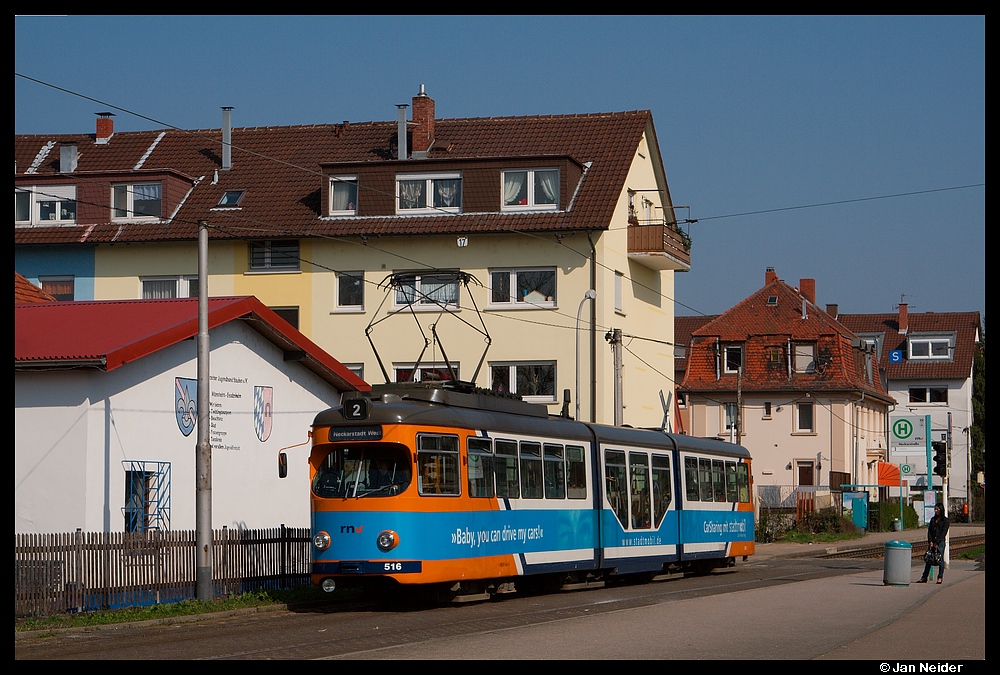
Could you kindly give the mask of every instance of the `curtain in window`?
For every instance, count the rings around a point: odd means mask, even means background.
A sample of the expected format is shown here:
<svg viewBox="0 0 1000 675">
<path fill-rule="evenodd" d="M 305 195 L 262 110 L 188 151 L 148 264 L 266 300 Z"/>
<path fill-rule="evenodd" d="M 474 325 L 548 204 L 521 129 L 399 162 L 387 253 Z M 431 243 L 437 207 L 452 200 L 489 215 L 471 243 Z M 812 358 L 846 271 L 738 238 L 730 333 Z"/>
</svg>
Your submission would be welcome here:
<svg viewBox="0 0 1000 675">
<path fill-rule="evenodd" d="M 454 278 L 450 276 L 431 276 L 422 278 L 421 289 L 426 296 L 428 302 L 443 304 L 457 304 L 458 300 L 458 285 Z"/>
<path fill-rule="evenodd" d="M 352 182 L 335 180 L 332 184 L 332 189 L 333 193 L 332 200 L 332 211 L 354 211 L 356 208 L 356 192 L 357 188 L 356 184 Z"/>
<path fill-rule="evenodd" d="M 174 280 L 144 280 L 142 283 L 142 295 L 143 299 L 160 299 L 173 298 L 177 297 L 177 282 Z"/>
<path fill-rule="evenodd" d="M 436 193 L 435 205 L 445 207 L 457 207 L 460 203 L 460 190 L 461 182 L 457 179 L 448 179 L 446 180 L 438 180 L 434 181 Z"/>
<path fill-rule="evenodd" d="M 524 192 L 527 174 L 524 172 L 504 172 L 504 205 L 511 205 L 522 204 L 526 203 L 526 199 L 520 198 Z"/>
<path fill-rule="evenodd" d="M 558 190 L 558 172 L 552 171 L 539 171 L 535 173 L 535 204 L 555 204 Z"/>
<path fill-rule="evenodd" d="M 400 195 L 400 201 L 399 208 L 403 209 L 414 208 L 423 208 L 425 205 L 423 194 L 425 187 L 425 181 L 400 181 L 399 185 Z"/>
</svg>

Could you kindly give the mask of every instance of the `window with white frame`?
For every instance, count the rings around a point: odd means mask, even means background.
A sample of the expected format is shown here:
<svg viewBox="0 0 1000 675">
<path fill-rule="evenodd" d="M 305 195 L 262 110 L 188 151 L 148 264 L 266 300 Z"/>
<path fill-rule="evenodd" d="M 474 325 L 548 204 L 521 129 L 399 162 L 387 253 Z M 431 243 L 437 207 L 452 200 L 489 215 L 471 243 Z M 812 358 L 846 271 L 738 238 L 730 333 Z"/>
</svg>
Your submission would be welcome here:
<svg viewBox="0 0 1000 675">
<path fill-rule="evenodd" d="M 447 364 L 441 363 L 430 363 L 417 366 L 412 364 L 394 365 L 393 369 L 395 382 L 399 383 L 412 382 L 443 381 L 452 381 L 452 373 Z M 451 364 L 454 371 L 454 379 L 460 379 L 458 364 Z"/>
<path fill-rule="evenodd" d="M 344 363 L 343 365 L 350 371 L 360 379 L 364 380 L 364 363 Z"/>
<path fill-rule="evenodd" d="M 273 240 L 253 241 L 249 242 L 249 266 L 251 271 L 276 271 L 299 270 L 299 241 L 294 240 Z"/>
<path fill-rule="evenodd" d="M 616 270 L 614 280 L 615 284 L 614 289 L 614 308 L 617 313 L 622 314 L 624 313 L 623 297 L 624 278 L 624 274 Z"/>
<path fill-rule="evenodd" d="M 724 347 L 725 367 L 725 373 L 737 373 L 743 364 L 743 345 L 728 345 Z"/>
<path fill-rule="evenodd" d="M 527 400 L 538 402 L 554 402 L 556 398 L 555 384 L 556 380 L 556 365 L 554 361 L 547 362 L 498 363 L 490 365 L 491 381 L 490 388 L 499 393 L 516 394 Z"/>
<path fill-rule="evenodd" d="M 811 433 L 815 431 L 814 410 L 814 404 L 810 402 L 802 402 L 795 405 L 794 427 L 794 432 L 799 433 Z"/>
<path fill-rule="evenodd" d="M 76 185 L 53 185 L 51 186 L 37 186 L 33 188 L 15 188 L 15 224 L 55 225 L 75 224 L 77 216 Z"/>
<path fill-rule="evenodd" d="M 815 370 L 815 344 L 809 343 L 795 343 L 793 346 L 793 368 L 795 373 L 813 373 Z"/>
<path fill-rule="evenodd" d="M 456 173 L 445 174 L 402 174 L 397 176 L 397 213 L 402 214 L 442 212 L 457 212 L 461 211 L 462 187 L 461 175 Z"/>
<path fill-rule="evenodd" d="M 357 215 L 358 181 L 357 176 L 332 176 L 330 180 L 330 195 L 329 214 L 333 216 Z"/>
<path fill-rule="evenodd" d="M 396 281 L 395 302 L 396 306 L 412 306 L 416 308 L 438 309 L 442 307 L 455 308 L 459 307 L 459 293 L 460 283 L 458 274 L 437 272 L 438 273 L 416 273 L 397 276 Z"/>
<path fill-rule="evenodd" d="M 364 272 L 337 272 L 336 277 L 337 290 L 336 295 L 336 309 L 350 311 L 364 311 Z"/>
<path fill-rule="evenodd" d="M 141 278 L 141 295 L 142 299 L 188 298 L 198 296 L 198 278 L 194 276 L 171 277 L 149 277 Z"/>
<path fill-rule="evenodd" d="M 947 387 L 921 386 L 916 387 L 909 387 L 908 391 L 909 397 L 909 403 L 919 404 L 922 403 L 935 403 L 948 404 L 948 391 Z"/>
<path fill-rule="evenodd" d="M 554 307 L 556 303 L 556 271 L 552 269 L 504 269 L 506 270 L 491 270 L 491 287 L 490 304 L 494 306 L 543 307 Z"/>
<path fill-rule="evenodd" d="M 114 220 L 129 219 L 147 219 L 160 218 L 162 214 L 162 187 L 160 182 L 118 184 L 112 186 L 112 216 Z"/>
<path fill-rule="evenodd" d="M 557 209 L 559 204 L 559 169 L 554 169 L 505 170 L 502 175 L 502 210 Z"/>
<path fill-rule="evenodd" d="M 954 343 L 954 336 L 942 335 L 940 336 L 911 336 L 908 341 L 909 351 L 909 360 L 951 360 Z"/>
</svg>

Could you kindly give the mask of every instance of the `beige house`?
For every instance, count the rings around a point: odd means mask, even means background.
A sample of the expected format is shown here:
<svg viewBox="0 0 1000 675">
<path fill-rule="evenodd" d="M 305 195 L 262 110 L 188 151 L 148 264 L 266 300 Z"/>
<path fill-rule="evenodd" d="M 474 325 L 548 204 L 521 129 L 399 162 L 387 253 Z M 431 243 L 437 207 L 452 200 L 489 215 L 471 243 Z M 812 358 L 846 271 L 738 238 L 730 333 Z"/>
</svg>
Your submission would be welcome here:
<svg viewBox="0 0 1000 675">
<path fill-rule="evenodd" d="M 888 459 L 888 416 L 895 402 L 880 377 L 878 356 L 865 342 L 816 304 L 816 285 L 813 279 L 802 279 L 796 288 L 779 279 L 774 269 L 768 267 L 763 287 L 721 315 L 677 323 L 690 335 L 683 357 L 684 373 L 680 391 L 685 406 L 682 411 L 685 433 L 733 440 L 746 446 L 753 454 L 755 485 L 801 489 L 823 487 L 835 492 L 843 490 L 877 493 L 879 463 Z"/>
<path fill-rule="evenodd" d="M 209 228 L 209 291 L 212 296 L 255 296 L 368 382 L 449 379 L 515 394 L 589 421 L 659 427 L 665 419 L 662 401 L 673 389 L 673 352 L 662 338 L 673 334 L 674 273 L 690 267 L 690 240 L 676 221 L 650 111 L 438 120 L 434 102 L 422 88 L 410 106 L 397 106 L 395 121 L 233 129 L 231 108 L 223 108 L 221 129 L 114 133 L 111 113 L 99 114 L 96 134 L 15 136 L 15 269 L 56 297 L 76 300 L 183 297 L 196 293 L 198 227 Z"/>
</svg>

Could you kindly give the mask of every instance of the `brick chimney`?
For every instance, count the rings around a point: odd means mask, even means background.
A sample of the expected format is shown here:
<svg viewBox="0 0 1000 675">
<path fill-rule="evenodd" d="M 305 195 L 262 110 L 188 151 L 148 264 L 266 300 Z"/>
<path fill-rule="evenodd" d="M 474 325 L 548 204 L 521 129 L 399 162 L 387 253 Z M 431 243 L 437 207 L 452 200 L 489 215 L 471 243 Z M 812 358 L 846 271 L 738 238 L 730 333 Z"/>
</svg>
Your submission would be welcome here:
<svg viewBox="0 0 1000 675">
<path fill-rule="evenodd" d="M 412 158 L 426 158 L 428 152 L 434 143 L 435 101 L 425 93 L 424 85 L 420 84 L 420 93 L 412 98 L 412 120 L 414 124 L 412 132 Z"/>
<path fill-rule="evenodd" d="M 900 303 L 899 307 L 898 324 L 898 331 L 900 335 L 905 335 L 908 330 L 908 303 Z"/>
<path fill-rule="evenodd" d="M 772 267 L 767 267 L 765 274 L 765 286 L 779 279 L 774 268 Z"/>
<path fill-rule="evenodd" d="M 799 287 L 801 295 L 811 304 L 816 304 L 816 284 L 815 279 L 808 279 L 804 278 L 800 279 L 800 283 Z"/>
<path fill-rule="evenodd" d="M 838 304 L 826 304 L 826 311 L 832 318 L 836 319 L 838 316 L 839 308 Z"/>
<path fill-rule="evenodd" d="M 110 112 L 99 112 L 96 122 L 96 144 L 107 144 L 114 132 L 114 122 L 113 120 L 114 114 Z"/>
</svg>

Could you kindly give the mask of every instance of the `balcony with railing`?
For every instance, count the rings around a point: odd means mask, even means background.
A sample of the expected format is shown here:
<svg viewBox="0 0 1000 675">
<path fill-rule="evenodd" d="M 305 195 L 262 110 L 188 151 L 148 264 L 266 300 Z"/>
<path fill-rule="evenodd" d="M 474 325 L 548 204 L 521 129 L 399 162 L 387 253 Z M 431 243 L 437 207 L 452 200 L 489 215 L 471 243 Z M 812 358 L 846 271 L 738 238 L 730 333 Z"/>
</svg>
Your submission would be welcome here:
<svg viewBox="0 0 1000 675">
<path fill-rule="evenodd" d="M 691 237 L 675 222 L 669 222 L 664 219 L 652 220 L 641 220 L 630 216 L 628 227 L 628 257 L 649 268 L 659 270 L 690 271 Z"/>
</svg>

